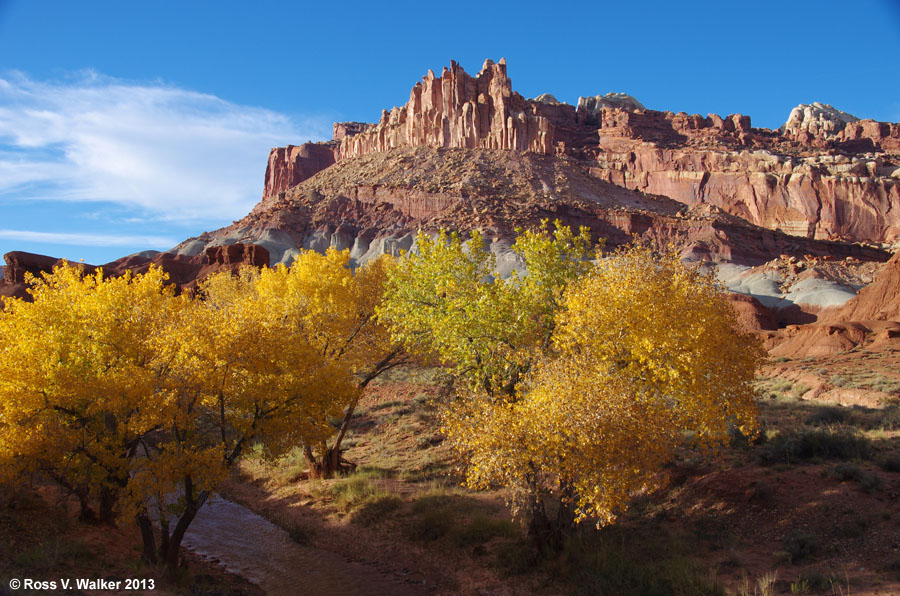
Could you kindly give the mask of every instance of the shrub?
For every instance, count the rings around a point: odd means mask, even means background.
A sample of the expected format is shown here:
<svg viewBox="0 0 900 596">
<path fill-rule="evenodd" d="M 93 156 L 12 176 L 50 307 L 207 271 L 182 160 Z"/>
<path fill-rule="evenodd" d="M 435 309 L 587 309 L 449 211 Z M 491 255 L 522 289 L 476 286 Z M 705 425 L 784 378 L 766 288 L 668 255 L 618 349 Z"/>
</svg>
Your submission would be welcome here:
<svg viewBox="0 0 900 596">
<path fill-rule="evenodd" d="M 842 463 L 835 466 L 828 471 L 828 475 L 841 481 L 856 481 L 864 491 L 869 492 L 882 488 L 883 483 L 880 477 L 859 467 L 858 465 L 850 463 Z"/>
<path fill-rule="evenodd" d="M 836 406 L 824 406 L 819 408 L 807 417 L 806 424 L 814 426 L 820 426 L 831 425 L 841 423 L 845 423 L 849 418 L 849 413 L 846 409 Z"/>
<path fill-rule="evenodd" d="M 500 571 L 501 575 L 506 576 L 521 575 L 535 569 L 539 562 L 539 556 L 538 552 L 531 541 L 521 540 L 516 540 L 501 544 L 495 551 L 495 565 Z"/>
<path fill-rule="evenodd" d="M 810 533 L 798 530 L 793 532 L 786 537 L 784 543 L 784 551 L 787 561 L 793 564 L 796 564 L 813 556 L 819 552 L 821 547 L 821 543 L 818 537 Z"/>
<path fill-rule="evenodd" d="M 678 553 L 686 552 L 685 545 L 665 535 L 642 533 L 638 536 L 626 536 L 630 531 L 619 531 L 613 526 L 600 532 L 592 531 L 579 534 L 569 540 L 553 571 L 572 586 L 570 593 L 580 595 L 604 594 L 614 596 L 638 594 L 649 596 L 720 596 L 724 592 L 710 578 L 707 572 L 694 561 Z"/>
<path fill-rule="evenodd" d="M 758 449 L 757 456 L 762 464 L 767 465 L 778 463 L 792 463 L 814 459 L 834 459 L 839 460 L 870 459 L 872 454 L 871 442 L 864 436 L 844 430 L 815 429 L 809 430 L 780 432 Z"/>
<path fill-rule="evenodd" d="M 887 456 L 879 461 L 879 465 L 883 470 L 887 472 L 900 473 L 900 457 L 894 456 Z"/>
<path fill-rule="evenodd" d="M 380 486 L 379 480 L 384 476 L 384 472 L 379 470 L 365 469 L 360 470 L 344 478 L 338 479 L 328 487 L 328 491 L 335 501 L 336 506 L 343 511 L 350 511 L 356 508 L 364 502 L 377 497 L 381 497 L 387 494 Z"/>
<path fill-rule="evenodd" d="M 373 496 L 364 501 L 351 517 L 351 521 L 366 526 L 371 526 L 381 522 L 391 513 L 402 507 L 403 499 L 396 495 L 389 494 L 381 496 Z"/>
<path fill-rule="evenodd" d="M 439 508 L 426 511 L 420 515 L 413 517 L 412 522 L 407 529 L 407 535 L 410 539 L 428 542 L 437 540 L 448 534 L 454 523 L 454 515 L 446 509 Z"/>
<path fill-rule="evenodd" d="M 288 529 L 288 533 L 291 540 L 297 544 L 306 545 L 310 543 L 310 535 L 306 528 L 294 525 Z"/>
<path fill-rule="evenodd" d="M 801 573 L 799 579 L 800 580 L 806 583 L 810 590 L 820 592 L 830 590 L 837 580 L 833 577 L 819 570 L 813 569 Z"/>
<path fill-rule="evenodd" d="M 515 528 L 510 520 L 493 518 L 481 512 L 476 512 L 465 524 L 454 526 L 449 533 L 450 540 L 458 546 L 463 547 L 483 544 L 496 537 L 504 536 L 508 537 L 514 534 Z"/>
</svg>

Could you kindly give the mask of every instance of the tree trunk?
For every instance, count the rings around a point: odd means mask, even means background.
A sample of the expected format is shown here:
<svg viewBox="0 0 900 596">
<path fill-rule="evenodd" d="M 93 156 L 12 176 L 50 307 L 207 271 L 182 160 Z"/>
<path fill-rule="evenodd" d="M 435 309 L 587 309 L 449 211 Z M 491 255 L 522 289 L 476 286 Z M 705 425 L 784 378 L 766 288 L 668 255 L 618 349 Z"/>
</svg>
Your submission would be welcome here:
<svg viewBox="0 0 900 596">
<path fill-rule="evenodd" d="M 557 511 L 555 526 L 555 530 L 558 535 L 559 544 L 560 548 L 565 545 L 565 541 L 571 534 L 575 527 L 575 493 L 574 489 L 570 483 L 566 481 L 561 481 L 559 489 L 560 493 L 559 508 Z"/>
<path fill-rule="evenodd" d="M 326 479 L 333 478 L 336 473 L 346 469 L 351 469 L 356 466 L 348 462 L 341 457 L 342 451 L 336 445 L 329 448 L 325 448 L 324 453 L 321 458 L 317 458 L 311 449 L 307 446 L 304 450 L 305 458 L 309 466 L 309 477 L 313 478 Z"/>
<path fill-rule="evenodd" d="M 141 532 L 143 547 L 143 552 L 142 556 L 143 560 L 149 564 L 155 564 L 157 561 L 155 541 L 154 533 L 152 523 L 150 519 L 142 513 L 137 515 L 137 522 Z"/>
<path fill-rule="evenodd" d="M 100 495 L 100 508 L 99 517 L 100 521 L 111 525 L 115 525 L 115 512 L 116 494 L 109 488 L 105 486 L 101 488 Z"/>
<path fill-rule="evenodd" d="M 97 515 L 90 505 L 90 497 L 87 489 L 83 486 L 75 486 L 54 471 L 50 470 L 46 472 L 49 477 L 61 486 L 76 496 L 79 501 L 80 508 L 78 517 L 79 521 L 92 523 L 97 521 Z"/>
<path fill-rule="evenodd" d="M 179 565 L 180 545 L 187 530 L 200 508 L 205 502 L 209 495 L 208 491 L 201 491 L 195 500 L 192 496 L 193 492 L 192 483 L 189 478 L 185 480 L 186 507 L 184 513 L 180 516 L 176 525 L 169 538 L 166 556 L 166 560 L 167 572 L 170 577 L 175 577 Z"/>
<path fill-rule="evenodd" d="M 356 466 L 341 458 L 342 451 L 341 447 L 342 441 L 348 431 L 355 409 L 358 404 L 359 396 L 348 405 L 340 425 L 333 445 L 328 448 L 327 443 L 323 444 L 324 453 L 321 459 L 317 459 L 309 446 L 305 447 L 304 454 L 309 466 L 309 477 L 325 479 L 333 478 L 335 474 L 344 469 L 352 469 Z M 404 359 L 397 359 L 401 351 L 397 349 L 388 354 L 370 370 L 358 385 L 360 391 L 364 390 L 369 383 L 386 371 L 403 363 Z"/>
<path fill-rule="evenodd" d="M 543 501 L 539 496 L 534 496 L 531 506 L 531 517 L 528 534 L 530 535 L 539 553 L 545 556 L 553 555 L 559 551 L 559 547 L 558 534 L 555 527 L 555 523 L 551 521 L 547 514 Z"/>
<path fill-rule="evenodd" d="M 97 515 L 90 506 L 87 491 L 80 489 L 74 491 L 79 501 L 80 507 L 78 519 L 79 521 L 93 523 L 97 521 Z"/>
<path fill-rule="evenodd" d="M 560 481 L 558 507 L 555 518 L 551 519 L 547 514 L 546 508 L 537 483 L 537 473 L 533 471 L 527 478 L 530 496 L 527 503 L 531 516 L 528 532 L 539 552 L 546 556 L 551 556 L 560 552 L 564 547 L 575 526 L 574 519 L 574 490 L 568 482 Z"/>
<path fill-rule="evenodd" d="M 168 518 L 164 516 L 164 512 L 161 512 L 160 523 L 160 539 L 159 552 L 161 560 L 167 560 L 170 540 L 170 531 Z"/>
</svg>

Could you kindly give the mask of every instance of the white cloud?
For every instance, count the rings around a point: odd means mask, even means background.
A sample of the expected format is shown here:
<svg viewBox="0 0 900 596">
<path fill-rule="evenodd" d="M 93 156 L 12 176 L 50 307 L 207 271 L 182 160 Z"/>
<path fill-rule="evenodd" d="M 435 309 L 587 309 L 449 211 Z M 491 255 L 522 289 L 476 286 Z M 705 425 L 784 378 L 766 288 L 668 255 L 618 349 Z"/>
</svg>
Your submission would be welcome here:
<svg viewBox="0 0 900 596">
<path fill-rule="evenodd" d="M 100 247 L 123 246 L 146 246 L 150 248 L 167 249 L 178 242 L 174 238 L 160 236 L 99 234 L 41 232 L 25 230 L 16 230 L 0 229 L 0 239 L 15 240 L 15 241 L 82 246 L 96 246 Z"/>
<path fill-rule="evenodd" d="M 81 201 L 109 201 L 137 208 L 156 218 L 182 222 L 222 220 L 243 217 L 261 196 L 267 154 L 271 147 L 321 138 L 329 132 L 324 120 L 299 123 L 282 114 L 270 110 L 233 104 L 217 97 L 161 84 L 141 84 L 113 79 L 87 71 L 68 81 L 40 82 L 17 72 L 0 79 L 0 197 Z"/>
</svg>

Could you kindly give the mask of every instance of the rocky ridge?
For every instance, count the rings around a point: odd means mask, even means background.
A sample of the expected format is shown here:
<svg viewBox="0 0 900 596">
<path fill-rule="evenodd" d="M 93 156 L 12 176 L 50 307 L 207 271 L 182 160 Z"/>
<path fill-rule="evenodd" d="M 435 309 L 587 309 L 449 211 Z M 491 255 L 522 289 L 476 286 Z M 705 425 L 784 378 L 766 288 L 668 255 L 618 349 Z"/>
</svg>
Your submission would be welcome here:
<svg viewBox="0 0 900 596">
<path fill-rule="evenodd" d="M 900 240 L 900 124 L 860 120 L 824 104 L 798 105 L 781 131 L 753 128 L 749 116 L 734 114 L 725 117 L 646 110 L 636 99 L 620 94 L 581 98 L 575 108 L 546 94 L 530 101 L 513 91 L 504 59 L 497 63 L 487 60 L 478 75 L 470 76 L 454 61 L 437 76 L 431 71 L 413 87 L 407 105 L 383 111 L 379 123 L 367 126 L 337 127 L 334 141 L 311 145 L 304 151 L 315 156 L 301 167 L 302 151 L 289 156 L 274 148 L 263 197 L 273 196 L 304 180 L 323 163 L 317 150 L 343 160 L 405 147 L 481 148 L 566 156 L 579 160 L 596 178 L 633 190 L 666 196 L 687 205 L 712 205 L 759 226 L 809 238 L 892 243 Z"/>
</svg>

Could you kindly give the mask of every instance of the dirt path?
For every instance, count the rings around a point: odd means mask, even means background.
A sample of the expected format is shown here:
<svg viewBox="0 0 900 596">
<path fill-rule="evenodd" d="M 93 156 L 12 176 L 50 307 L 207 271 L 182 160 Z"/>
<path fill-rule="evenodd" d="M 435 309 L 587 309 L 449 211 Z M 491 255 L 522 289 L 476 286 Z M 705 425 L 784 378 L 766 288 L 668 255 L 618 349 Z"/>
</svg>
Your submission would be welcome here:
<svg viewBox="0 0 900 596">
<path fill-rule="evenodd" d="M 242 506 L 220 498 L 211 504 L 202 508 L 184 538 L 184 546 L 205 559 L 216 562 L 230 572 L 237 574 L 258 585 L 267 593 L 276 596 L 315 596 L 326 594 L 333 596 L 418 596 L 425 591 L 364 564 L 347 561 L 335 553 L 295 543 L 287 532 Z"/>
</svg>

